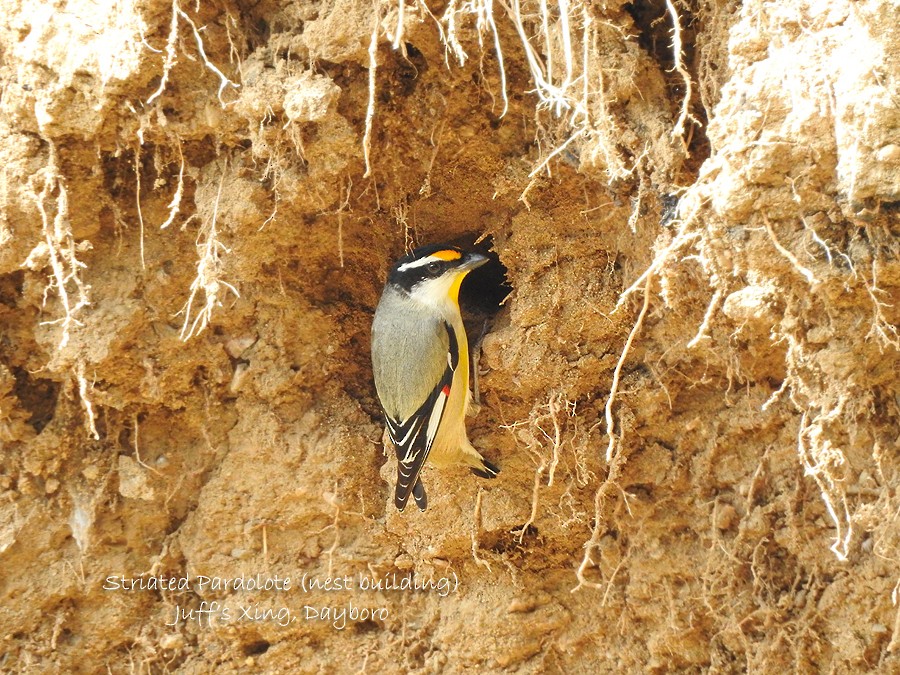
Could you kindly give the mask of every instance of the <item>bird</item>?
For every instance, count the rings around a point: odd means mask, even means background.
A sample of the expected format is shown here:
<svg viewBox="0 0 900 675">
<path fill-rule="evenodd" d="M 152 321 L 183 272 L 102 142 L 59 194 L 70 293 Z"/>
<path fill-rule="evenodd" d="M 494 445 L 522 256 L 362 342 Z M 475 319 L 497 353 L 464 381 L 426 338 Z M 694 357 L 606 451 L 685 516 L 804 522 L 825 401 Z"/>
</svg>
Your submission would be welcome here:
<svg viewBox="0 0 900 675">
<path fill-rule="evenodd" d="M 394 504 L 399 511 L 403 512 L 411 493 L 421 512 L 427 508 L 427 498 L 420 474 L 426 461 L 439 468 L 461 463 L 481 478 L 495 478 L 500 469 L 484 458 L 468 440 L 465 418 L 472 399 L 469 384 L 469 348 L 459 303 L 460 286 L 468 273 L 489 261 L 485 255 L 444 244 L 434 244 L 418 248 L 397 260 L 391 269 L 373 318 L 371 344 L 373 374 L 377 394 L 398 462 Z"/>
</svg>

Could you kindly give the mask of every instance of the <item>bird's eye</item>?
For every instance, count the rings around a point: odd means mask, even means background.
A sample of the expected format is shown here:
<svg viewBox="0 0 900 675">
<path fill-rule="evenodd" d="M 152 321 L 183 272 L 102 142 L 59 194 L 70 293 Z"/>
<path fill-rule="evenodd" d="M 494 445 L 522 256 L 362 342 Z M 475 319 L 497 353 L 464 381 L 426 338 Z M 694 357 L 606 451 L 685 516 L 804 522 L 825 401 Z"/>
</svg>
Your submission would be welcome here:
<svg viewBox="0 0 900 675">
<path fill-rule="evenodd" d="M 431 275 L 437 275 L 440 271 L 441 267 L 438 262 L 430 262 L 426 267 L 427 272 Z"/>
</svg>

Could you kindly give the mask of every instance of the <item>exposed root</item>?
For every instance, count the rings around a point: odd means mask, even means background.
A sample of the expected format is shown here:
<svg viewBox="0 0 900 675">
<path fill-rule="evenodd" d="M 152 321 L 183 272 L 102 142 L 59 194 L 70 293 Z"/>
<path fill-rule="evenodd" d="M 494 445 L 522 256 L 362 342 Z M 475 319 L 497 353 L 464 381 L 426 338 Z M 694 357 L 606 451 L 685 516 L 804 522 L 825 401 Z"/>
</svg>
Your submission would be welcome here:
<svg viewBox="0 0 900 675">
<path fill-rule="evenodd" d="M 331 545 L 326 552 L 328 559 L 327 575 L 331 577 L 333 573 L 333 564 L 334 554 L 340 542 L 340 516 L 342 511 L 336 491 L 337 487 L 335 484 L 335 492 L 329 492 L 323 493 L 323 497 L 328 504 L 334 509 L 334 515 L 332 523 L 316 533 L 321 534 L 329 530 L 334 530 L 334 537 Z"/>
<path fill-rule="evenodd" d="M 829 264 L 834 264 L 834 260 L 835 256 L 842 258 L 855 277 L 856 271 L 851 258 L 844 253 L 840 251 L 833 252 L 829 243 L 822 239 L 814 228 L 807 223 L 806 218 L 801 217 L 801 221 L 807 231 L 814 242 L 823 249 Z"/>
<path fill-rule="evenodd" d="M 541 481 L 543 474 L 547 467 L 547 459 L 543 456 L 540 461 L 539 465 L 535 471 L 534 478 L 531 505 L 531 510 L 528 518 L 521 528 L 518 539 L 520 544 L 523 540 L 525 534 L 530 526 L 533 525 L 536 519 L 538 510 Z"/>
<path fill-rule="evenodd" d="M 764 213 L 763 218 L 766 230 L 775 248 L 790 262 L 797 272 L 801 274 L 806 279 L 809 284 L 819 284 L 818 280 L 812 272 L 801 264 L 794 254 L 784 247 L 778 240 L 774 232 L 770 222 Z"/>
<path fill-rule="evenodd" d="M 90 304 L 89 297 L 90 286 L 84 284 L 79 272 L 87 266 L 77 258 L 77 252 L 90 247 L 89 243 L 79 245 L 75 243 L 69 220 L 67 190 L 59 170 L 58 157 L 55 144 L 49 141 L 49 154 L 48 165 L 39 171 L 43 184 L 39 194 L 31 191 L 41 217 L 44 242 L 33 250 L 23 266 L 36 270 L 41 269 L 48 261 L 52 271 L 52 276 L 44 293 L 44 304 L 49 290 L 55 290 L 61 302 L 64 316 L 52 321 L 42 322 L 42 326 L 61 323 L 62 328 L 58 350 L 64 349 L 69 342 L 71 328 L 83 325 L 76 317 L 79 311 Z M 52 222 L 46 206 L 56 192 L 56 207 Z"/>
<path fill-rule="evenodd" d="M 594 153 L 604 153 L 610 181 L 628 174 L 617 149 L 617 131 L 611 123 L 604 88 L 604 76 L 598 58 L 598 27 L 605 25 L 617 31 L 621 39 L 629 39 L 621 27 L 594 19 L 588 4 L 578 0 L 560 0 L 553 4 L 540 0 L 534 8 L 520 0 L 497 0 L 515 30 L 524 53 L 537 102 L 537 112 L 546 111 L 560 120 L 558 137 L 566 140 L 546 155 L 542 155 L 530 174 L 532 178 L 545 169 L 551 160 L 560 156 L 577 140 L 586 140 Z M 479 49 L 483 58 L 489 41 L 498 63 L 500 94 L 504 105 L 499 117 L 505 116 L 509 108 L 507 72 L 495 10 L 495 0 L 449 0 L 440 18 L 435 17 L 424 0 L 416 0 L 420 13 L 434 20 L 445 48 L 445 60 L 449 66 L 450 56 L 462 66 L 469 58 L 460 37 L 464 20 L 473 16 Z M 371 173 L 370 140 L 374 103 L 375 56 L 380 34 L 380 13 L 377 8 L 369 48 L 369 70 L 370 82 L 363 150 L 366 161 L 366 177 Z M 405 0 L 397 0 L 397 23 L 390 40 L 393 48 L 402 50 L 404 27 L 410 8 Z M 687 75 L 688 92 L 681 124 L 682 131 L 688 118 L 697 123 L 689 112 L 690 80 Z M 680 27 L 676 32 L 677 63 L 681 74 L 688 75 L 681 61 Z M 520 198 L 527 203 L 528 186 Z"/>
<path fill-rule="evenodd" d="M 158 470 L 150 466 L 143 461 L 140 454 L 139 433 L 139 416 L 135 412 L 132 418 L 133 430 L 133 445 L 135 452 L 135 458 L 137 463 L 144 468 L 158 476 L 162 475 Z"/>
<path fill-rule="evenodd" d="M 608 463 L 612 463 L 616 442 L 614 431 L 614 423 L 612 415 L 612 410 L 618 390 L 618 386 L 622 370 L 634 339 L 639 332 L 649 307 L 651 289 L 654 278 L 653 273 L 646 276 L 644 288 L 644 299 L 642 307 L 623 348 L 615 369 L 610 391 L 605 408 L 605 415 L 606 433 L 608 437 L 608 444 L 605 458 Z"/>
<path fill-rule="evenodd" d="M 590 537 L 584 546 L 585 551 L 581 562 L 576 570 L 577 585 L 571 590 L 572 594 L 582 588 L 602 589 L 604 585 L 587 580 L 586 573 L 587 569 L 595 564 L 592 557 L 593 551 L 597 548 L 604 531 L 604 505 L 606 501 L 613 498 L 611 491 L 622 492 L 616 481 L 624 461 L 618 454 L 610 468 L 608 476 L 596 491 L 594 501 L 594 523 Z M 615 576 L 618 569 L 614 572 L 607 585 L 607 591 Z"/>
<path fill-rule="evenodd" d="M 614 583 L 616 577 L 626 560 L 624 556 L 616 566 L 606 584 L 606 588 L 601 601 L 601 607 L 605 607 L 607 604 L 608 598 Z"/>
<path fill-rule="evenodd" d="M 189 300 L 178 314 L 184 314 L 184 322 L 179 336 L 184 342 L 204 330 L 208 324 L 214 308 L 222 305 L 219 296 L 223 286 L 239 298 L 240 294 L 234 286 L 221 279 L 221 253 L 230 251 L 219 240 L 216 226 L 221 195 L 227 168 L 227 162 L 223 166 L 212 216 L 208 226 L 201 229 L 198 235 L 198 251 L 200 255 L 197 268 L 197 274 L 191 285 Z M 193 304 L 197 294 L 202 289 L 206 298 L 204 304 L 191 321 Z M 203 244 L 199 241 L 205 237 Z"/>
<path fill-rule="evenodd" d="M 162 94 L 168 83 L 169 76 L 177 61 L 176 47 L 175 47 L 178 37 L 178 21 L 177 0 L 174 0 L 170 24 L 170 28 L 166 43 L 165 52 L 165 56 L 163 64 L 163 71 L 159 85 L 156 91 L 147 99 L 146 103 L 148 106 Z M 159 50 L 154 49 L 144 42 L 153 51 L 158 53 Z"/>
<path fill-rule="evenodd" d="M 200 30 L 191 18 L 180 7 L 178 0 L 172 0 L 172 18 L 170 24 L 170 28 L 166 43 L 162 77 L 158 88 L 146 101 L 148 106 L 162 94 L 167 85 L 170 72 L 177 62 L 177 57 L 175 47 L 178 38 L 179 18 L 183 19 L 191 27 L 202 63 L 209 70 L 219 78 L 219 85 L 217 96 L 220 104 L 223 108 L 227 105 L 222 96 L 224 90 L 229 87 L 239 88 L 238 84 L 232 81 L 214 64 L 207 57 L 203 40 L 200 34 Z"/>
<path fill-rule="evenodd" d="M 628 219 L 628 225 L 632 234 L 637 234 L 637 224 L 642 212 L 642 206 L 644 197 L 647 191 L 646 182 L 641 174 L 638 186 L 636 197 L 633 198 L 633 204 L 631 212 Z M 637 161 L 634 166 L 637 168 Z"/>
<path fill-rule="evenodd" d="M 340 267 L 344 269 L 344 256 L 343 233 L 343 215 L 345 211 L 351 211 L 350 203 L 352 188 L 352 179 L 348 178 L 348 183 L 344 199 L 338 208 L 337 212 L 338 224 L 338 254 Z"/>
<path fill-rule="evenodd" d="M 363 151 L 366 170 L 363 177 L 369 177 L 372 173 L 372 169 L 370 156 L 371 150 L 371 139 L 373 122 L 375 111 L 375 97 L 377 62 L 377 54 L 380 20 L 380 10 L 376 7 L 373 13 L 373 25 L 368 52 L 369 63 L 368 72 L 368 95 L 363 142 Z"/>
<path fill-rule="evenodd" d="M 791 385 L 792 375 L 787 375 L 778 390 L 773 393 L 761 407 L 760 410 L 764 412 L 768 410 L 772 405 L 776 403 Z"/>
<path fill-rule="evenodd" d="M 559 20 L 553 26 L 554 37 L 559 33 L 564 46 L 566 73 L 558 83 L 554 82 L 552 53 L 554 48 L 551 32 L 549 12 L 546 2 L 541 2 L 541 13 L 546 65 L 538 51 L 533 45 L 525 27 L 520 0 L 513 0 L 511 8 L 504 4 L 518 34 L 525 53 L 536 94 L 539 99 L 539 106 L 552 110 L 558 116 L 570 109 L 575 98 L 569 91 L 572 84 L 572 61 L 571 40 L 569 23 L 571 6 L 568 0 L 559 0 Z"/>
<path fill-rule="evenodd" d="M 416 233 L 414 228 L 409 225 L 409 206 L 407 202 L 402 202 L 391 208 L 391 216 L 398 225 L 402 227 L 404 238 L 404 251 L 412 251 L 416 246 Z"/>
<path fill-rule="evenodd" d="M 478 536 L 481 526 L 481 508 L 483 492 L 483 488 L 479 487 L 475 503 L 472 525 L 471 538 L 471 552 L 474 560 L 478 565 L 486 568 L 489 572 L 493 572 L 489 563 L 478 555 Z"/>
<path fill-rule="evenodd" d="M 699 126 L 699 122 L 690 112 L 690 103 L 692 96 L 692 79 L 683 64 L 683 52 L 680 22 L 676 9 L 672 0 L 666 0 L 666 6 L 673 25 L 673 32 L 672 45 L 674 61 L 674 68 L 683 79 L 685 90 L 679 115 L 672 132 L 672 137 L 681 139 L 685 152 L 689 157 L 688 149 L 689 141 L 684 141 L 685 126 L 688 119 L 694 124 Z"/>
<path fill-rule="evenodd" d="M 893 653 L 900 648 L 900 581 L 899 579 L 891 594 L 892 603 L 896 610 L 891 640 L 886 649 L 887 653 Z"/>
<path fill-rule="evenodd" d="M 99 434 L 96 427 L 96 419 L 89 392 L 92 386 L 89 386 L 84 374 L 85 370 L 84 363 L 79 361 L 76 367 L 76 379 L 78 384 L 79 396 L 85 409 L 86 417 L 86 425 L 90 434 L 95 440 L 99 440 Z"/>
<path fill-rule="evenodd" d="M 553 159 L 560 154 L 565 151 L 568 146 L 574 141 L 582 137 L 585 132 L 584 130 L 579 130 L 574 133 L 563 143 L 554 150 L 529 173 L 529 178 L 532 178 L 542 171 L 549 163 Z"/>
<path fill-rule="evenodd" d="M 398 13 L 397 26 L 392 45 L 393 49 L 397 50 L 401 48 L 404 29 L 405 7 L 405 0 L 398 0 Z"/>
<path fill-rule="evenodd" d="M 242 83 L 244 81 L 243 70 L 243 65 L 239 50 L 234 42 L 231 31 L 232 24 L 239 33 L 240 31 L 237 21 L 231 13 L 226 10 L 226 20 L 224 23 L 226 31 L 226 36 L 229 46 L 229 62 L 234 66 L 235 64 Z"/>
<path fill-rule="evenodd" d="M 846 497 L 846 492 L 838 483 L 833 474 L 833 468 L 842 465 L 845 461 L 843 453 L 828 440 L 822 438 L 823 432 L 820 421 L 821 417 L 809 423 L 809 412 L 803 411 L 798 432 L 798 453 L 804 465 L 806 475 L 811 476 L 817 485 L 829 516 L 836 528 L 835 541 L 830 548 L 840 561 L 846 561 L 853 532 L 853 525 Z M 832 413 L 838 414 L 839 408 Z"/>
<path fill-rule="evenodd" d="M 555 472 L 560 460 L 561 434 L 561 430 L 557 415 L 559 411 L 559 403 L 562 399 L 562 394 L 556 396 L 551 398 L 548 404 L 549 414 L 554 430 L 554 434 L 552 440 L 552 449 L 551 460 L 548 472 L 548 487 L 553 485 Z"/>
<path fill-rule="evenodd" d="M 507 90 L 507 81 L 502 49 L 500 45 L 499 36 L 496 24 L 493 18 L 493 0 L 485 0 L 484 5 L 484 12 L 480 14 L 478 19 L 479 35 L 479 40 L 485 26 L 489 27 L 493 37 L 495 53 L 497 57 L 499 72 L 501 83 L 501 94 L 504 105 L 500 117 L 504 117 L 508 110 L 509 104 Z"/>
<path fill-rule="evenodd" d="M 709 303 L 698 331 L 694 338 L 687 343 L 686 347 L 689 349 L 693 348 L 703 340 L 710 339 L 706 334 L 713 315 L 718 308 L 722 300 L 723 293 L 722 289 L 717 289 L 714 293 Z"/>
<path fill-rule="evenodd" d="M 872 325 L 866 337 L 876 339 L 881 346 L 891 346 L 896 349 L 900 349 L 900 333 L 897 326 L 888 321 L 884 314 L 884 308 L 890 308 L 890 304 L 880 299 L 875 293 L 885 293 L 878 286 L 877 260 L 872 259 L 872 280 L 871 285 L 864 281 L 864 285 L 872 303 L 873 312 Z"/>
<path fill-rule="evenodd" d="M 499 117 L 504 117 L 508 110 L 508 100 L 506 72 L 503 53 L 500 43 L 499 34 L 494 17 L 494 0 L 478 0 L 464 4 L 462 11 L 474 14 L 476 18 L 476 27 L 480 52 L 483 56 L 485 52 L 484 35 L 490 32 L 496 57 L 498 61 L 501 95 L 503 102 L 503 109 Z M 459 10 L 455 1 L 449 4 L 444 16 L 447 23 L 447 33 L 442 32 L 442 40 L 448 49 L 452 49 L 461 66 L 465 62 L 466 54 L 456 36 L 456 14 Z"/>
<path fill-rule="evenodd" d="M 700 237 L 700 232 L 682 230 L 665 249 L 656 255 L 648 268 L 639 276 L 637 280 L 621 293 L 614 309 L 613 313 L 617 312 L 624 304 L 630 295 L 643 285 L 646 286 L 646 282 L 649 277 L 656 275 L 669 260 L 673 254 Z"/>
<path fill-rule="evenodd" d="M 441 27 L 441 36 L 447 49 L 452 52 L 461 67 L 467 59 L 467 55 L 458 39 L 456 25 L 457 13 L 460 11 L 458 5 L 458 0 L 449 0 L 448 4 L 442 19 L 446 24 L 446 32 Z"/>
<path fill-rule="evenodd" d="M 570 409 L 561 392 L 550 395 L 548 403 L 533 409 L 530 419 L 503 426 L 512 432 L 518 444 L 519 435 L 515 433 L 515 429 L 522 429 L 521 433 L 527 443 L 527 448 L 537 459 L 538 465 L 535 469 L 530 513 L 528 519 L 521 527 L 519 534 L 520 544 L 529 526 L 534 524 L 538 513 L 540 493 L 543 477 L 546 471 L 548 475 L 547 487 L 552 486 L 561 456 L 563 430 L 558 416 Z M 550 453 L 540 452 L 544 447 L 544 442 L 550 442 Z M 544 427 L 548 421 L 553 427 L 552 436 Z M 576 467 L 580 460 L 576 455 Z"/>
<path fill-rule="evenodd" d="M 205 52 L 203 41 L 196 25 L 190 17 L 182 10 L 178 6 L 177 0 L 173 1 L 173 11 L 177 11 L 180 16 L 190 25 L 202 60 L 206 68 L 218 76 L 220 82 L 217 96 L 221 106 L 225 107 L 226 104 L 222 98 L 222 94 L 226 87 L 239 88 L 238 84 L 233 82 L 222 73 L 208 58 Z"/>
<path fill-rule="evenodd" d="M 432 132 L 430 141 L 433 148 L 423 183 L 419 189 L 419 194 L 428 199 L 432 193 L 431 179 L 434 165 L 440 150 L 444 127 L 446 120 L 442 119 L 440 123 L 436 125 Z"/>
<path fill-rule="evenodd" d="M 135 194 L 136 204 L 136 209 L 139 225 L 139 244 L 141 268 L 145 270 L 144 229 L 144 221 L 142 213 L 141 200 L 141 150 L 143 142 L 142 134 L 139 130 L 138 137 L 138 141 L 135 146 L 134 155 L 134 167 L 136 182 Z"/>
<path fill-rule="evenodd" d="M 180 210 L 181 201 L 183 196 L 184 184 L 184 176 L 185 162 L 180 140 L 177 145 L 180 162 L 180 166 L 177 187 L 172 199 L 168 206 L 169 211 L 169 215 L 164 223 L 160 227 L 160 229 L 165 229 L 172 225 Z"/>
</svg>

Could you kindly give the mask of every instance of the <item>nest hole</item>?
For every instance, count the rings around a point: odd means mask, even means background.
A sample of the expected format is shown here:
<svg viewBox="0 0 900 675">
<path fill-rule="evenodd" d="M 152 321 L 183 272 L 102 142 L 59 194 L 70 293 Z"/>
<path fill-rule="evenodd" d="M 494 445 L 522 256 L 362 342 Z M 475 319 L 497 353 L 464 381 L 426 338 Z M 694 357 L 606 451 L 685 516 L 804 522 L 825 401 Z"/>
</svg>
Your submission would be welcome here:
<svg viewBox="0 0 900 675">
<path fill-rule="evenodd" d="M 488 262 L 468 274 L 460 288 L 460 303 L 463 313 L 469 317 L 483 319 L 493 319 L 500 311 L 505 300 L 513 290 L 507 278 L 507 270 L 500 260 L 498 254 L 493 251 L 493 240 L 489 237 L 477 243 L 478 235 L 472 234 L 447 242 L 464 250 L 476 251 L 488 257 Z"/>
</svg>

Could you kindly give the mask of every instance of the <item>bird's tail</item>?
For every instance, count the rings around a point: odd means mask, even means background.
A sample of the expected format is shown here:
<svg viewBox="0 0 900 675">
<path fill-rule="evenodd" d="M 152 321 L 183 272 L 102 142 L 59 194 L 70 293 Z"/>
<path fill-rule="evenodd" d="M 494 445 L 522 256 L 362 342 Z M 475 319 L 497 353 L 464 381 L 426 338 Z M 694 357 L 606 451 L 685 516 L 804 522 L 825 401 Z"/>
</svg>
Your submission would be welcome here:
<svg viewBox="0 0 900 675">
<path fill-rule="evenodd" d="M 416 504 L 421 511 L 425 511 L 427 507 L 427 498 L 421 478 L 418 478 L 412 492 Z"/>
<path fill-rule="evenodd" d="M 412 490 L 403 487 L 403 483 L 399 478 L 395 491 L 395 505 L 398 510 L 402 512 L 407 503 L 411 493 L 416 504 L 421 511 L 425 511 L 427 507 L 427 497 L 420 477 L 416 477 Z"/>
</svg>

